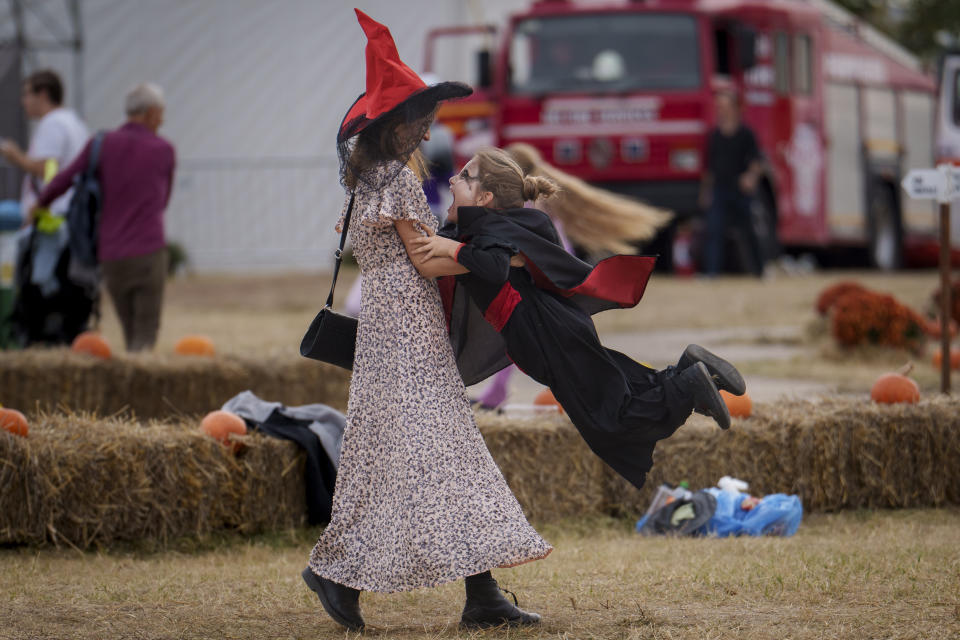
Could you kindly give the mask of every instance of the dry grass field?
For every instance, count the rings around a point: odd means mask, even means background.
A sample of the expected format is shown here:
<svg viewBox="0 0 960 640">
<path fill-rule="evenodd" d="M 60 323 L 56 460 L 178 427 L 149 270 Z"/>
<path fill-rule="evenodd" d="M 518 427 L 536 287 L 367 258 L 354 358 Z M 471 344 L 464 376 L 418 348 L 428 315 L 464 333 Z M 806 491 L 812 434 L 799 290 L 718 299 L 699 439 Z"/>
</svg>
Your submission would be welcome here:
<svg viewBox="0 0 960 640">
<path fill-rule="evenodd" d="M 880 373 L 898 368 L 908 361 L 917 363 L 913 375 L 923 390 L 939 390 L 939 373 L 930 363 L 929 353 L 917 354 L 885 349 L 863 349 L 852 352 L 836 349 L 829 338 L 827 325 L 813 311 L 818 292 L 837 281 L 854 279 L 873 289 L 891 294 L 920 312 L 925 312 L 939 279 L 935 271 L 912 271 L 890 274 L 862 271 L 829 271 L 794 277 L 782 276 L 764 281 L 746 277 L 723 277 L 715 279 L 687 279 L 655 274 L 641 303 L 635 309 L 605 312 L 594 317 L 602 337 L 682 330 L 695 342 L 700 330 L 738 330 L 738 336 L 727 339 L 731 345 L 791 346 L 798 351 L 791 357 L 737 362 L 746 375 L 830 383 L 839 392 L 865 392 Z M 315 274 L 181 276 L 169 283 L 157 351 L 170 352 L 178 338 L 194 332 L 211 336 L 220 352 L 248 357 L 263 354 L 295 354 L 302 334 L 327 295 L 330 275 L 319 272 Z M 104 300 L 103 332 L 112 345 L 122 346 L 121 333 L 109 301 Z M 337 304 L 341 306 L 358 271 L 350 266 L 341 276 L 337 291 Z M 631 352 L 643 360 L 643 353 Z"/>
<path fill-rule="evenodd" d="M 839 280 L 856 279 L 871 288 L 890 293 L 918 310 L 924 309 L 939 281 L 934 271 L 909 271 L 890 275 L 844 271 L 760 280 L 742 277 L 722 277 L 711 280 L 676 278 L 655 273 L 640 304 L 635 309 L 607 312 L 595 317 L 601 334 L 681 328 L 694 329 L 733 327 L 756 328 L 759 336 L 764 328 L 806 325 L 815 319 L 813 305 L 820 290 Z M 169 282 L 158 350 L 170 350 L 178 338 L 189 333 L 209 334 L 224 352 L 249 353 L 253 350 L 295 350 L 305 329 L 325 300 L 329 286 L 329 274 L 183 276 Z M 112 344 L 122 345 L 121 333 L 109 302 L 105 299 L 103 331 Z M 341 305 L 357 272 L 355 268 L 346 268 L 338 281 L 336 302 Z"/>
<path fill-rule="evenodd" d="M 545 622 L 535 629 L 460 633 L 456 626 L 463 602 L 462 583 L 402 594 L 363 594 L 361 602 L 371 638 L 393 639 L 474 638 L 639 639 L 907 639 L 942 640 L 960 638 L 960 511 L 953 509 L 816 514 L 807 518 L 794 538 L 648 539 L 633 532 L 631 522 L 605 519 L 578 520 L 539 528 L 556 549 L 550 558 L 514 569 L 494 571 L 502 586 L 516 592 L 522 606 L 542 613 Z M 70 551 L 8 550 L 0 553 L 0 638 L 150 639 L 225 638 L 237 639 L 353 637 L 329 620 L 299 576 L 318 530 L 301 530 L 245 539 L 232 535 L 181 544 L 179 550 L 155 554 L 136 549 L 83 555 Z"/>
</svg>

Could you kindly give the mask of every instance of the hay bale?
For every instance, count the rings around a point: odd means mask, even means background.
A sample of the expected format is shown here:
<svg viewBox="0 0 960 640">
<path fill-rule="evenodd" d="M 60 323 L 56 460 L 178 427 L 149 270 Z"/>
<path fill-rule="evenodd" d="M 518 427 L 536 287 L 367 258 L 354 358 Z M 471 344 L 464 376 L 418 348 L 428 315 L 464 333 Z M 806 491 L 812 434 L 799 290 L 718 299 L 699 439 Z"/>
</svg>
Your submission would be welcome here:
<svg viewBox="0 0 960 640">
<path fill-rule="evenodd" d="M 567 418 L 559 416 L 519 419 L 482 412 L 477 417 L 478 424 L 488 448 L 529 519 L 540 521 L 548 521 L 594 513 L 604 508 L 607 481 L 607 466 L 591 452 Z"/>
<path fill-rule="evenodd" d="M 118 419 L 97 420 L 89 416 L 40 416 L 33 419 L 29 438 L 22 438 L 0 431 L 0 543 L 63 544 L 82 549 L 123 541 L 156 541 L 162 544 L 179 537 L 201 535 L 224 527 L 248 533 L 303 525 L 306 520 L 306 501 L 303 480 L 304 454 L 292 443 L 254 434 L 243 438 L 246 448 L 236 457 L 223 445 L 199 433 L 195 423 L 141 425 Z"/>
<path fill-rule="evenodd" d="M 642 491 L 629 485 L 591 453 L 565 416 L 524 419 L 480 413 L 477 423 L 494 458 L 530 519 L 540 522 L 592 514 L 609 514 L 635 517 L 645 510 L 657 485 L 687 479 L 693 488 L 711 486 L 724 474 L 746 479 L 756 495 L 778 492 L 799 494 L 807 511 L 960 505 L 960 399 L 934 398 L 915 405 L 877 405 L 865 399 L 836 398 L 813 402 L 793 401 L 757 406 L 751 419 L 735 420 L 729 432 L 720 431 L 707 419 L 694 415 L 673 437 L 657 445 L 654 467 Z M 196 432 L 198 421 L 139 423 L 118 418 L 98 419 L 83 415 L 33 416 L 28 440 L 0 431 L 0 543 L 65 543 L 82 549 L 124 540 L 151 540 L 162 544 L 175 537 L 199 535 L 224 527 L 249 532 L 296 526 L 306 522 L 303 456 L 293 443 L 255 435 L 245 437 L 246 449 L 236 457 L 220 444 Z"/>
<path fill-rule="evenodd" d="M 705 419 L 695 416 L 670 439 L 657 445 L 653 469 L 643 490 L 637 491 L 610 472 L 609 496 L 613 510 L 634 515 L 644 511 L 659 483 L 688 480 L 692 488 L 712 486 L 725 474 L 749 481 L 751 493 L 758 495 L 778 492 L 799 494 L 807 511 L 833 511 L 843 509 L 960 505 L 960 399 L 936 396 L 913 405 L 878 405 L 865 398 L 826 398 L 815 402 L 795 400 L 757 406 L 751 419 L 735 419 L 729 433 L 718 430 Z"/>
<path fill-rule="evenodd" d="M 34 412 L 62 410 L 110 415 L 126 410 L 142 419 L 165 418 L 173 414 L 200 415 L 217 408 L 234 395 L 248 389 L 265 399 L 291 405 L 321 402 L 342 410 L 346 409 L 350 372 L 337 367 L 287 354 L 276 354 L 258 358 L 223 356 L 212 358 L 157 354 L 123 354 L 108 360 L 101 360 L 62 349 L 32 349 L 24 351 L 0 353 L 0 400 L 4 405 Z"/>
</svg>

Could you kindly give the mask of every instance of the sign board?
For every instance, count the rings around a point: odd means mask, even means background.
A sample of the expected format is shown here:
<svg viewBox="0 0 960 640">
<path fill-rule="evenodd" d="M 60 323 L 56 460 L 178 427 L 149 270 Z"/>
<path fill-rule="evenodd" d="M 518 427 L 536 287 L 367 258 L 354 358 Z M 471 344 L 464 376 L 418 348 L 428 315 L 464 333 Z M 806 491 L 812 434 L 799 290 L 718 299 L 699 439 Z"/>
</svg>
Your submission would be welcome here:
<svg viewBox="0 0 960 640">
<path fill-rule="evenodd" d="M 901 185 L 904 190 L 911 198 L 920 199 L 935 199 L 942 203 L 950 202 L 953 198 L 960 196 L 960 167 L 955 167 L 951 165 L 941 164 L 937 168 L 925 169 L 913 169 L 901 180 Z"/>
</svg>

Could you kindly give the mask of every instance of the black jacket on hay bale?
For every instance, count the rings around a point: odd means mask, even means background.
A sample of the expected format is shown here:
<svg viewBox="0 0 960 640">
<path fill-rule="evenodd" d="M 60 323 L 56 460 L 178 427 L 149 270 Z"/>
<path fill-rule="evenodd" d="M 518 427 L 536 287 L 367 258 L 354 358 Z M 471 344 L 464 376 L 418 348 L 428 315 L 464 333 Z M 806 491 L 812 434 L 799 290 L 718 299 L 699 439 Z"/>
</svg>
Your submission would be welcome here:
<svg viewBox="0 0 960 640">
<path fill-rule="evenodd" d="M 530 518 L 538 522 L 593 513 L 636 516 L 645 510 L 657 484 L 686 478 L 694 488 L 711 486 L 724 474 L 750 481 L 751 491 L 759 495 L 776 492 L 799 494 L 806 511 L 960 505 L 960 399 L 936 398 L 913 405 L 876 405 L 868 400 L 838 399 L 815 403 L 796 401 L 756 406 L 753 418 L 735 421 L 728 433 L 717 430 L 706 418 L 694 417 L 671 438 L 660 444 L 647 485 L 639 492 L 589 452 L 570 422 L 561 416 L 522 421 L 503 416 L 479 415 L 478 423 L 491 452 Z M 33 416 L 29 439 L 0 431 L 0 544 L 68 544 L 82 549 L 127 540 L 167 541 L 229 527 L 246 533 L 303 525 L 306 521 L 303 455 L 293 443 L 255 435 L 245 437 L 246 450 L 239 456 L 197 432 L 197 422 L 139 424 L 114 418 L 103 420 L 82 416 Z"/>
</svg>

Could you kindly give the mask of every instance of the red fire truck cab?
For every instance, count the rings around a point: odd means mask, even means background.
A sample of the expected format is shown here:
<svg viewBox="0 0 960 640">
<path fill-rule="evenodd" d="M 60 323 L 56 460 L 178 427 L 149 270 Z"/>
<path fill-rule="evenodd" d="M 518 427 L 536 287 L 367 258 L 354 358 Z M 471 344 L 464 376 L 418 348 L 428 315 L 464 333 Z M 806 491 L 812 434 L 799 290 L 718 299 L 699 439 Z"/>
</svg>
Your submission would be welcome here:
<svg viewBox="0 0 960 640">
<path fill-rule="evenodd" d="M 503 30 L 489 25 L 468 30 L 498 31 L 495 49 L 480 55 L 483 70 L 477 93 L 468 101 L 444 106 L 439 116 L 456 130 L 459 156 L 468 157 L 478 146 L 523 141 L 536 146 L 547 161 L 587 181 L 676 211 L 678 225 L 699 218 L 698 195 L 708 136 L 714 122 L 713 95 L 720 85 L 736 90 L 744 120 L 754 130 L 767 166 L 754 210 L 755 226 L 770 256 L 787 248 L 863 247 L 874 265 L 888 270 L 900 266 L 905 255 L 936 242 L 936 219 L 932 202 L 908 200 L 898 187 L 902 175 L 912 168 L 933 166 L 935 83 L 905 50 L 832 4 L 819 0 L 668 0 L 588 2 L 545 0 L 510 18 Z M 427 45 L 429 68 L 435 39 L 464 32 L 463 28 L 431 32 Z M 657 249 L 669 255 L 668 236 Z"/>
</svg>

